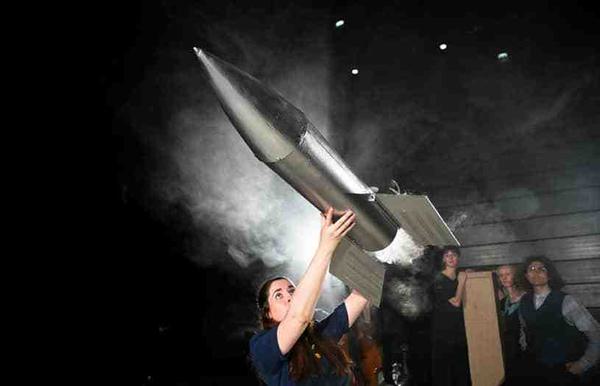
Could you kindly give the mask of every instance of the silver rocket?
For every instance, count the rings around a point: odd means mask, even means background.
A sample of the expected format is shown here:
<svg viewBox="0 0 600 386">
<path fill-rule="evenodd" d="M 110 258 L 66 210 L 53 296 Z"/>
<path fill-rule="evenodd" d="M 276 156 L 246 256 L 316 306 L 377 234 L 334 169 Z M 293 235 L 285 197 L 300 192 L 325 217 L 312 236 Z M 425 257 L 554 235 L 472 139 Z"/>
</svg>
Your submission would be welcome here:
<svg viewBox="0 0 600 386">
<path fill-rule="evenodd" d="M 340 245 L 329 271 L 352 288 L 358 288 L 375 306 L 380 304 L 385 268 L 376 258 L 381 253 L 389 252 L 402 228 L 420 245 L 460 245 L 426 196 L 378 194 L 357 177 L 302 112 L 273 90 L 268 88 L 258 80 L 232 65 L 197 48 L 193 49 L 202 64 L 223 109 L 236 129 L 256 156 L 322 212 L 331 206 L 339 213 L 348 208 L 356 213 L 357 224 L 347 236 L 349 240 Z"/>
</svg>

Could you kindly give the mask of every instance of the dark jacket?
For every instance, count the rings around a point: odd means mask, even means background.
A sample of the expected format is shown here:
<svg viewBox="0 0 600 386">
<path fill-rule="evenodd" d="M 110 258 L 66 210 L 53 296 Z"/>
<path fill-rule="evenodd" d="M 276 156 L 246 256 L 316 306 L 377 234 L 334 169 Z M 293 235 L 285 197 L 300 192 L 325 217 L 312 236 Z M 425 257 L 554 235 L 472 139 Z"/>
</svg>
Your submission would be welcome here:
<svg viewBox="0 0 600 386">
<path fill-rule="evenodd" d="M 528 293 L 523 296 L 519 309 L 521 316 L 525 322 L 525 333 L 528 354 L 538 363 L 549 366 L 562 364 L 579 359 L 584 353 L 586 345 L 586 337 L 574 326 L 569 325 L 565 320 L 562 313 L 562 304 L 565 296 L 564 292 L 552 290 L 548 295 L 543 304 L 536 310 L 534 304 L 534 297 L 532 293 Z"/>
</svg>

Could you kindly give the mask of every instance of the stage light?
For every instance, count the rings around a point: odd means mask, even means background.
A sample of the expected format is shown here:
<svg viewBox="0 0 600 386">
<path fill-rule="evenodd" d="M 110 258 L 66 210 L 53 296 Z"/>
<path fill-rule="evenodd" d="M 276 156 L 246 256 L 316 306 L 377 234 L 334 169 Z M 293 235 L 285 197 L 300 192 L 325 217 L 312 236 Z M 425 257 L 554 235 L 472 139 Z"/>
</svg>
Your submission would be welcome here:
<svg viewBox="0 0 600 386">
<path fill-rule="evenodd" d="M 355 68 L 354 69 L 353 68 L 351 72 L 353 75 L 357 75 L 359 72 L 359 70 Z"/>
<path fill-rule="evenodd" d="M 509 58 L 508 53 L 504 52 L 502 52 L 497 55 L 498 60 L 503 61 L 507 61 Z"/>
<path fill-rule="evenodd" d="M 440 50 L 446 50 L 447 48 L 447 44 L 443 43 L 439 45 Z"/>
<path fill-rule="evenodd" d="M 344 23 L 344 20 L 338 20 L 335 24 L 336 27 L 338 28 L 344 25 L 345 21 Z"/>
</svg>

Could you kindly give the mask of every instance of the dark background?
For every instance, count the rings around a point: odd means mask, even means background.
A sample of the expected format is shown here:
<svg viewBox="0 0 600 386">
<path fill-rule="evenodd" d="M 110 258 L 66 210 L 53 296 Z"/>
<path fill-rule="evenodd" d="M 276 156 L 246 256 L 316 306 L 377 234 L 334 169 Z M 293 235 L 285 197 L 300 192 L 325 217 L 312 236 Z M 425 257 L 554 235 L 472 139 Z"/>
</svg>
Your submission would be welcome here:
<svg viewBox="0 0 600 386">
<path fill-rule="evenodd" d="M 284 79 L 282 94 L 302 106 L 310 106 L 311 89 L 298 96 L 285 80 L 291 69 L 298 72 L 320 66 L 311 40 L 316 36 L 326 42 L 327 76 L 329 140 L 355 172 L 370 185 L 385 187 L 393 177 L 405 191 L 428 194 L 446 221 L 452 225 L 465 249 L 464 267 L 486 267 L 518 261 L 528 254 L 544 253 L 557 262 L 572 291 L 598 316 L 600 288 L 599 149 L 600 100 L 598 90 L 598 14 L 588 2 L 506 2 L 473 4 L 449 2 L 401 1 L 384 2 L 322 2 L 162 1 L 104 3 L 89 13 L 95 59 L 90 69 L 100 108 L 94 127 L 109 143 L 105 165 L 109 181 L 105 254 L 101 265 L 108 273 L 99 292 L 106 297 L 105 332 L 100 345 L 108 347 L 102 368 L 116 370 L 111 383 L 142 385 L 256 384 L 246 358 L 248 337 L 254 323 L 254 293 L 257 281 L 274 270 L 256 259 L 242 268 L 228 255 L 229 240 L 205 222 L 196 221 L 183 197 L 166 198 L 160 187 L 175 173 L 172 161 L 157 143 L 173 144 L 170 120 L 182 104 L 220 113 L 190 47 L 200 46 L 266 82 Z M 425 339 L 426 317 L 410 322 L 389 311 L 400 337 L 412 328 L 414 338 Z M 423 355 L 414 372 L 425 372 L 427 341 L 412 356 Z M 497 59 L 500 51 L 510 54 L 507 62 Z M 337 30 L 333 24 L 341 18 L 347 23 Z M 360 68 L 357 77 L 349 74 L 352 67 Z M 447 51 L 437 47 L 447 41 Z M 185 74 L 186 87 L 178 74 Z"/>
</svg>

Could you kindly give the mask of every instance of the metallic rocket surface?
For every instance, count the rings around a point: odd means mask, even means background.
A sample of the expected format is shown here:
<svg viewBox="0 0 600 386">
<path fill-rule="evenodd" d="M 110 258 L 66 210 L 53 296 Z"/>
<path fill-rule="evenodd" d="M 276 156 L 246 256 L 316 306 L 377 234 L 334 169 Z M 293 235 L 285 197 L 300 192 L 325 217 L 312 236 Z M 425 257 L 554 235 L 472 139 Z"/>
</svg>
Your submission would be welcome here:
<svg viewBox="0 0 600 386">
<path fill-rule="evenodd" d="M 339 272 L 338 277 L 351 287 L 358 287 L 378 306 L 381 297 L 384 269 L 372 256 L 390 246 L 405 222 L 409 234 L 422 244 L 459 244 L 425 196 L 424 206 L 429 215 L 424 222 L 420 214 L 416 220 L 407 218 L 406 206 L 388 195 L 378 195 L 355 175 L 302 112 L 273 90 L 268 88 L 255 78 L 232 65 L 199 49 L 194 49 L 223 108 L 236 129 L 256 156 L 317 208 L 322 211 L 332 206 L 339 211 L 350 209 L 356 213 L 357 224 L 347 236 L 352 242 L 340 247 L 347 259 L 336 255 L 337 265 L 332 264 L 332 274 L 335 267 Z M 367 280 L 359 279 L 360 271 L 366 271 L 376 274 Z M 431 242 L 431 232 L 436 233 L 437 242 Z M 353 265 L 342 269 L 340 261 Z M 389 204 L 384 206 L 380 198 Z M 414 206 L 419 211 L 420 204 Z M 427 223 L 434 223 L 433 228 Z M 416 200 L 408 199 L 414 204 Z M 402 202 L 408 201 L 406 196 Z"/>
</svg>

